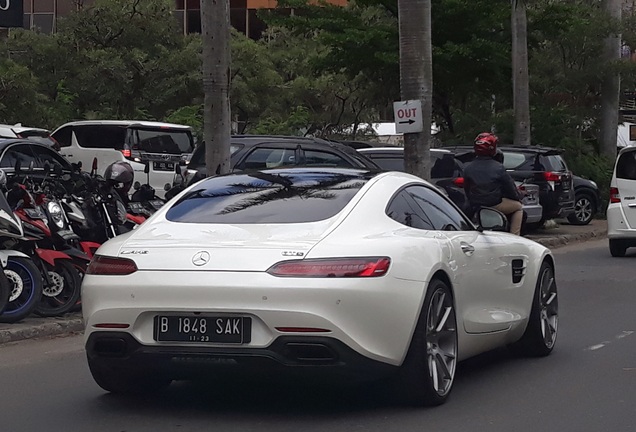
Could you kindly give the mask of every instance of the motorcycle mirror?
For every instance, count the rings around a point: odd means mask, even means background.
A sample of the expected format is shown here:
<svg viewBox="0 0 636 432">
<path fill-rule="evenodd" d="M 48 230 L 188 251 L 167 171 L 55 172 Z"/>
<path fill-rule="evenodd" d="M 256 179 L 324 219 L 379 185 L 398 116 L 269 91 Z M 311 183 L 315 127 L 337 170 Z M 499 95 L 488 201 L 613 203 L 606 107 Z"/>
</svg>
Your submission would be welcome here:
<svg viewBox="0 0 636 432">
<path fill-rule="evenodd" d="M 139 190 L 141 187 L 141 185 L 139 181 L 135 181 L 133 185 L 133 187 L 135 190 Z"/>
<path fill-rule="evenodd" d="M 92 165 L 91 175 L 95 175 L 97 172 L 97 159 L 96 156 L 93 160 Z"/>
<path fill-rule="evenodd" d="M 164 186 L 164 191 L 168 191 L 172 188 L 171 187 L 170 183 L 166 183 Z"/>
<path fill-rule="evenodd" d="M 180 164 L 176 164 L 175 166 L 175 170 L 176 174 L 181 175 L 182 173 L 181 169 L 181 165 Z"/>
<path fill-rule="evenodd" d="M 148 174 L 150 170 L 149 168 L 149 164 L 147 162 L 144 167 L 144 173 L 147 174 Z"/>
</svg>

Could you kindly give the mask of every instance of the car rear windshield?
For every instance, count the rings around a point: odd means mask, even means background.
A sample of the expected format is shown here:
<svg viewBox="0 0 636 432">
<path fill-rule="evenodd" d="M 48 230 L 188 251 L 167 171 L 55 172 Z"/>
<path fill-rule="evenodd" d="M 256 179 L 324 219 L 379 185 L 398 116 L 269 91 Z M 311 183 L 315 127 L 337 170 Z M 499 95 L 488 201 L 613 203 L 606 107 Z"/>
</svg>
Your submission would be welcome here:
<svg viewBox="0 0 636 432">
<path fill-rule="evenodd" d="M 192 153 L 194 146 L 194 140 L 192 134 L 189 130 L 183 129 L 155 128 L 133 128 L 132 132 L 135 138 L 134 141 L 136 144 L 133 149 L 143 151 L 149 153 L 175 154 Z"/>
<path fill-rule="evenodd" d="M 618 178 L 630 180 L 636 180 L 636 151 L 630 151 L 622 154 L 619 158 L 616 167 L 616 177 Z"/>
<path fill-rule="evenodd" d="M 189 162 L 189 167 L 192 169 L 196 169 L 201 167 L 205 167 L 206 163 L 205 162 L 205 143 L 200 143 L 193 152 Z M 230 144 L 230 156 L 232 155 L 242 148 L 244 146 L 241 144 Z"/>
<path fill-rule="evenodd" d="M 524 171 L 553 171 L 564 172 L 568 170 L 566 163 L 560 155 L 546 155 L 530 152 L 515 152 L 503 151 L 504 157 L 503 165 L 507 170 Z"/>
<path fill-rule="evenodd" d="M 214 177 L 199 183 L 188 193 L 174 204 L 165 215 L 172 222 L 234 224 L 291 223 L 313 222 L 327 219 L 339 213 L 373 175 L 367 172 L 349 171 L 295 171 L 273 170 L 264 172 Z"/>
</svg>

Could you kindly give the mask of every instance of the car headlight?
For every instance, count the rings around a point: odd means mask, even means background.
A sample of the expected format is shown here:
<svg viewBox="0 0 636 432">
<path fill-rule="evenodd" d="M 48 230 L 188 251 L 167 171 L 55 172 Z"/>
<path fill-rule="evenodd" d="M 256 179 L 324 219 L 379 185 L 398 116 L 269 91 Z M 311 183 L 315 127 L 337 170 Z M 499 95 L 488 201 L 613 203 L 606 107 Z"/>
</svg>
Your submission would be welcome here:
<svg viewBox="0 0 636 432">
<path fill-rule="evenodd" d="M 117 200 L 116 202 L 117 212 L 117 218 L 120 225 L 122 225 L 126 223 L 127 219 L 127 213 L 126 209 L 124 205 L 121 201 Z"/>
<path fill-rule="evenodd" d="M 64 229 L 65 223 L 63 215 L 63 211 L 60 205 L 56 202 L 51 201 L 47 205 L 47 209 L 50 215 L 52 220 L 56 226 L 60 229 Z"/>
</svg>

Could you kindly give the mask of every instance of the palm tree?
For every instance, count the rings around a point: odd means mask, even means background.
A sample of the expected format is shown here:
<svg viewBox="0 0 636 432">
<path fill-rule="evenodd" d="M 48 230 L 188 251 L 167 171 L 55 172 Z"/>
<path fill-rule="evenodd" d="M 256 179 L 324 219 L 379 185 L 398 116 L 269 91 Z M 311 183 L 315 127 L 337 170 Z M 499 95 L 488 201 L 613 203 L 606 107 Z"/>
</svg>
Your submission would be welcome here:
<svg viewBox="0 0 636 432">
<path fill-rule="evenodd" d="M 422 105 L 423 132 L 404 134 L 404 149 L 405 171 L 425 179 L 430 179 L 430 156 L 433 76 L 432 69 L 431 0 L 398 0 L 399 35 L 400 51 L 400 84 L 402 100 L 420 100 Z"/>
<path fill-rule="evenodd" d="M 230 77 L 229 71 L 230 65 L 230 52 L 229 43 L 230 35 L 229 12 L 229 1 L 200 0 L 203 53 L 204 125 L 203 138 L 206 149 L 206 168 L 208 176 L 229 172 L 230 168 L 229 158 L 230 154 L 230 136 L 231 132 L 229 95 Z"/>
<path fill-rule="evenodd" d="M 612 160 L 615 158 L 617 149 L 617 131 L 619 118 L 620 82 L 620 74 L 610 67 L 607 67 L 602 80 L 601 97 L 600 141 L 601 153 Z M 603 60 L 604 64 L 608 65 L 620 59 L 621 41 L 621 33 L 618 31 L 606 38 L 605 42 Z M 622 10 L 622 0 L 603 0 L 603 7 L 608 16 L 617 22 L 613 24 L 617 26 L 621 20 Z"/>
<path fill-rule="evenodd" d="M 530 119 L 529 90 L 528 55 L 527 44 L 527 13 L 526 15 L 527 4 L 526 0 L 511 0 L 512 12 L 511 16 L 512 38 L 513 101 L 514 109 L 514 144 L 518 145 L 529 146 L 531 142 Z"/>
</svg>

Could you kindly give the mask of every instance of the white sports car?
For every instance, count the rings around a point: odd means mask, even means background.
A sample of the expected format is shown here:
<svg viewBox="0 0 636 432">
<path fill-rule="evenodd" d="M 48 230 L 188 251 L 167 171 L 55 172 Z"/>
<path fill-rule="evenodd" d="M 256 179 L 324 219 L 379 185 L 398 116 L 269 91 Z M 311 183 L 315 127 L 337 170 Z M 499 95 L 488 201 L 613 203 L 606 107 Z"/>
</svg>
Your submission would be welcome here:
<svg viewBox="0 0 636 432">
<path fill-rule="evenodd" d="M 116 393 L 134 393 L 157 390 L 174 380 L 192 379 L 239 370 L 242 375 L 270 371 L 358 379 L 387 378 L 405 404 L 441 405 L 450 394 L 458 361 L 506 345 L 531 356 L 545 356 L 552 351 L 557 337 L 558 305 L 553 258 L 549 250 L 536 242 L 504 232 L 505 217 L 493 209 L 482 209 L 478 228 L 432 185 L 404 172 L 375 173 L 361 170 L 328 168 L 292 168 L 218 176 L 201 181 L 180 194 L 137 229 L 108 241 L 97 252 L 82 283 L 87 357 L 92 376 L 103 389 Z"/>
</svg>

